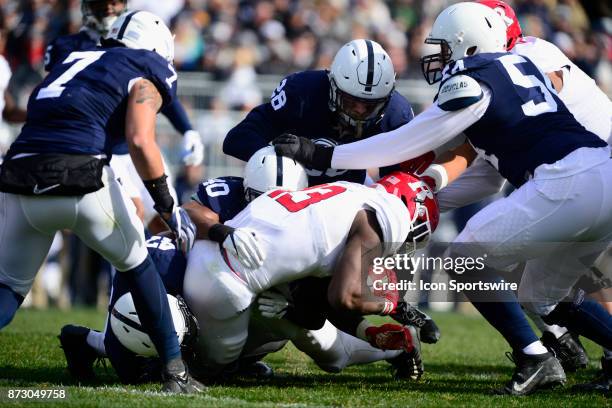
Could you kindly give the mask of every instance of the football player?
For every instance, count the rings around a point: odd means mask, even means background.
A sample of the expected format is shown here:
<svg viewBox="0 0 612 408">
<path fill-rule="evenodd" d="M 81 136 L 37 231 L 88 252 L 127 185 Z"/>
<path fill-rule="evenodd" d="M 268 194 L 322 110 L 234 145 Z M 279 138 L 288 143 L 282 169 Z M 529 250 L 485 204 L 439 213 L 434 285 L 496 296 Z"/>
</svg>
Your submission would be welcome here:
<svg viewBox="0 0 612 408">
<path fill-rule="evenodd" d="M 408 101 L 395 90 L 395 74 L 391 58 L 377 42 L 365 39 L 357 39 L 345 44 L 336 54 L 329 70 L 314 70 L 295 73 L 283 79 L 273 93 L 269 102 L 254 108 L 245 119 L 228 132 L 223 147 L 224 153 L 246 161 L 259 149 L 269 144 L 275 137 L 286 133 L 306 137 L 321 145 L 330 146 L 369 137 L 374 134 L 395 129 L 409 122 L 414 117 L 412 108 Z M 311 186 L 334 181 L 347 181 L 370 184 L 372 180 L 368 178 L 365 165 L 357 170 L 308 169 L 309 182 Z M 421 316 L 406 324 L 417 324 L 423 341 L 429 343 L 436 343 L 440 336 L 439 328 L 430 317 L 413 307 L 414 316 Z M 398 169 L 398 165 L 380 169 L 379 176 Z"/>
<path fill-rule="evenodd" d="M 430 84 L 442 81 L 435 103 L 402 128 L 355 143 L 331 148 L 316 146 L 305 138 L 285 137 L 278 140 L 277 151 L 319 168 L 388 165 L 421 155 L 464 133 L 479 155 L 488 161 L 500 174 L 518 189 L 508 197 L 494 202 L 472 217 L 453 245 L 453 254 L 475 246 L 486 252 L 489 276 L 459 276 L 460 279 L 498 280 L 492 268 L 503 268 L 520 261 L 528 261 L 518 295 L 530 301 L 528 306 L 550 324 L 558 324 L 608 347 L 612 342 L 612 318 L 601 306 L 591 300 L 578 298 L 571 302 L 558 303 L 568 295 L 573 285 L 585 270 L 584 259 L 578 262 L 576 253 L 566 247 L 553 252 L 545 243 L 585 241 L 604 244 L 610 241 L 612 230 L 611 160 L 609 147 L 598 136 L 584 128 L 567 109 L 545 75 L 528 59 L 519 55 L 506 53 L 506 25 L 502 18 L 490 8 L 477 3 L 458 3 L 444 10 L 438 17 L 426 42 L 440 46 L 442 52 L 422 58 L 423 73 Z M 503 302 L 473 302 L 481 313 L 512 345 L 516 368 L 515 375 L 502 392 L 519 395 L 529 393 L 543 385 L 563 381 L 565 377 L 562 367 L 540 342 L 529 326 L 511 291 L 497 291 L 494 298 Z M 468 298 L 477 299 L 478 293 L 467 291 Z M 590 187 L 596 183 L 596 195 Z"/>
<path fill-rule="evenodd" d="M 321 323 L 322 328 L 315 330 L 305 330 L 280 317 L 291 314 L 285 301 L 281 308 L 273 308 L 271 303 L 264 301 L 279 298 L 270 293 L 260 305 L 265 315 L 276 319 L 257 318 L 258 327 L 248 329 L 252 354 L 260 350 L 262 345 L 273 342 L 292 340 L 296 347 L 312 357 L 319 366 L 327 371 L 338 372 L 348 365 L 389 359 L 397 370 L 397 376 L 415 378 L 423 374 L 418 354 L 394 350 L 384 351 L 376 348 L 337 329 L 329 322 Z M 302 167 L 294 161 L 274 154 L 274 148 L 268 147 L 256 152 L 246 165 L 244 179 L 237 177 L 223 177 L 204 181 L 200 184 L 191 204 L 186 204 L 199 227 L 204 226 L 205 231 L 217 223 L 226 221 L 238 213 L 253 199 L 265 191 L 275 188 L 294 190 L 307 186 L 307 177 Z M 79 380 L 90 380 L 94 377 L 93 364 L 96 358 L 108 356 L 123 383 L 136 383 L 154 379 L 151 368 L 155 366 L 155 362 L 135 355 L 123 346 L 123 337 L 131 334 L 109 330 L 102 333 L 78 326 L 66 325 L 59 336 L 71 374 Z M 187 260 L 168 238 L 156 236 L 147 241 L 147 246 L 169 294 L 179 297 L 183 294 L 183 278 Z M 383 346 L 390 346 L 391 339 L 383 335 L 398 327 L 379 327 L 363 323 L 363 329 L 369 333 L 371 342 L 378 342 Z M 130 289 L 115 279 L 109 311 L 113 311 L 115 302 Z M 311 301 L 316 294 L 312 290 L 316 285 L 308 285 L 307 301 Z M 266 365 L 255 365 L 261 374 Z M 240 235 L 235 235 L 235 241 L 241 240 Z M 199 230 L 198 235 L 207 238 L 203 233 Z M 294 305 L 301 300 L 293 298 Z M 313 307 L 309 302 L 304 309 Z"/>
<path fill-rule="evenodd" d="M 395 172 L 375 183 L 373 188 L 350 182 L 334 182 L 294 192 L 274 190 L 260 196 L 224 226 L 233 228 L 246 227 L 254 229 L 266 255 L 263 265 L 257 269 L 247 269 L 230 253 L 223 251 L 209 241 L 198 241 L 189 256 L 184 285 L 185 299 L 203 329 L 196 346 L 199 365 L 209 367 L 211 372 L 216 372 L 237 359 L 246 343 L 251 309 L 257 296 L 275 286 L 310 276 L 331 276 L 326 298 L 334 309 L 352 311 L 354 315 L 373 314 L 396 315 L 397 299 L 375 297 L 373 300 L 361 295 L 361 265 L 370 265 L 374 257 L 393 254 L 405 244 L 411 248 L 427 238 L 437 223 L 437 208 L 434 196 L 425 184 L 415 177 L 403 173 Z M 360 326 L 344 330 L 360 337 Z"/>
<path fill-rule="evenodd" d="M 173 67 L 174 42 L 171 32 L 158 17 L 148 12 L 132 12 L 118 17 L 105 40 L 104 48 L 74 52 L 54 67 L 50 73 L 34 90 L 29 100 L 27 121 L 18 137 L 10 147 L 0 172 L 0 206 L 4 215 L 0 218 L 3 243 L 0 249 L 0 328 L 8 324 L 26 295 L 49 249 L 55 232 L 62 229 L 70 229 L 85 243 L 105 258 L 119 271 L 117 275 L 130 289 L 143 326 L 149 333 L 162 362 L 163 389 L 169 392 L 186 393 L 202 391 L 203 386 L 190 377 L 182 360 L 169 309 L 166 292 L 145 245 L 143 225 L 108 165 L 114 145 L 127 140 L 132 158 L 156 205 L 156 209 L 174 233 L 182 250 L 188 251 L 193 241 L 194 227 L 185 211 L 176 206 L 169 193 L 159 148 L 155 141 L 155 125 L 157 112 L 175 97 L 177 77 Z"/>
<path fill-rule="evenodd" d="M 56 64 L 61 63 L 72 52 L 92 49 L 99 45 L 101 38 L 107 35 L 114 21 L 120 16 L 128 11 L 128 0 L 81 0 L 81 9 L 83 17 L 83 26 L 78 33 L 59 37 L 48 45 L 45 56 L 45 70 L 50 71 Z M 154 204 L 147 195 L 129 155 L 127 143 L 116 143 L 113 149 L 113 156 L 111 160 L 111 166 L 128 194 L 135 204 L 139 215 L 147 225 L 155 215 Z M 204 155 L 204 150 L 201 138 L 198 132 L 194 130 L 185 110 L 177 97 L 160 111 L 182 136 L 182 161 L 187 166 L 196 166 L 202 163 Z M 169 186 L 173 198 L 177 200 L 176 193 L 170 181 Z M 166 173 L 170 176 L 168 180 L 172 181 L 172 177 L 168 172 L 168 168 L 165 164 Z"/>
<path fill-rule="evenodd" d="M 527 57 L 549 77 L 559 97 L 581 125 L 612 145 L 612 103 L 591 78 L 575 65 L 554 45 L 544 40 L 534 37 L 524 37 L 519 22 L 513 9 L 501 0 L 481 0 L 477 1 L 495 10 L 503 19 L 507 27 L 507 50 L 519 55 Z M 446 161 L 432 166 L 425 171 L 437 187 L 443 189 L 437 194 L 442 212 L 475 202 L 500 191 L 505 182 L 504 178 L 482 158 L 477 158 L 472 148 L 466 143 L 445 157 Z M 533 320 L 543 332 L 542 340 L 548 348 L 552 348 L 566 370 L 573 371 L 588 364 L 588 357 L 580 341 L 565 328 L 557 325 L 547 325 L 539 316 L 529 313 Z M 464 172 L 460 173 L 471 161 L 472 165 Z M 441 188 L 451 183 L 447 188 Z"/>
<path fill-rule="evenodd" d="M 397 128 L 413 119 L 413 111 L 409 102 L 395 90 L 395 73 L 391 59 L 384 49 L 375 41 L 360 39 L 345 44 L 337 53 L 329 70 L 314 70 L 295 73 L 283 79 L 272 94 L 269 102 L 256 107 L 241 122 L 228 132 L 223 145 L 223 152 L 246 162 L 254 152 L 267 145 L 276 137 L 284 133 L 289 133 L 309 138 L 320 144 L 330 145 L 345 143 Z M 362 183 L 366 181 L 365 166 L 357 170 L 334 170 L 330 169 L 308 170 L 310 185 L 342 180 Z M 390 173 L 389 168 L 382 173 Z"/>
</svg>

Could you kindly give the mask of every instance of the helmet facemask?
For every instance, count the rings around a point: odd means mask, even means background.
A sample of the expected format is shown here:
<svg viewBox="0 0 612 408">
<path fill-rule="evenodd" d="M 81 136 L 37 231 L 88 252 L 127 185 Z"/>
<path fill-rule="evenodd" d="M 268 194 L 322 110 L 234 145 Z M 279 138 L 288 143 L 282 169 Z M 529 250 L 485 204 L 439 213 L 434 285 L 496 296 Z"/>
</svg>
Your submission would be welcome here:
<svg viewBox="0 0 612 408">
<path fill-rule="evenodd" d="M 109 14 L 108 6 L 109 0 L 82 0 L 81 6 L 81 10 L 83 18 L 83 26 L 93 29 L 102 36 L 105 36 L 116 19 L 122 14 L 127 11 L 127 0 L 117 0 L 112 3 L 112 10 Z"/>
<path fill-rule="evenodd" d="M 413 217 L 410 224 L 410 229 L 405 242 L 406 253 L 412 255 L 418 250 L 424 248 L 427 244 L 433 232 L 428 209 L 423 200 L 415 198 L 415 209 Z M 406 204 L 404 196 L 402 200 Z"/>
<path fill-rule="evenodd" d="M 245 199 L 247 203 L 249 203 L 256 199 L 258 197 L 262 195 L 264 193 L 249 187 L 245 187 Z"/>
<path fill-rule="evenodd" d="M 421 58 L 421 66 L 423 74 L 427 82 L 431 85 L 437 83 L 443 78 L 443 68 L 452 62 L 452 51 L 447 41 L 443 39 L 426 38 L 425 43 L 428 44 L 440 46 L 440 52 L 438 53 L 427 55 Z"/>
<path fill-rule="evenodd" d="M 377 99 L 369 99 L 357 97 L 341 90 L 332 76 L 330 76 L 330 93 L 329 106 L 332 111 L 336 113 L 340 126 L 346 131 L 341 134 L 339 139 L 348 134 L 352 138 L 359 139 L 363 137 L 365 130 L 373 126 L 381 120 L 383 116 L 390 99 L 391 92 L 386 97 Z"/>
</svg>

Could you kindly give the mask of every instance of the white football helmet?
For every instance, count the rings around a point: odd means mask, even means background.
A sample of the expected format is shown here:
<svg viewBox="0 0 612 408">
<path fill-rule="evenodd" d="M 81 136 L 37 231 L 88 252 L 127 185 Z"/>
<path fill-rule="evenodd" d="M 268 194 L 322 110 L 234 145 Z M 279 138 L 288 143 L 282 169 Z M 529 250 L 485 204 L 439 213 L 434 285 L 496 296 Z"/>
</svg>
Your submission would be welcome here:
<svg viewBox="0 0 612 408">
<path fill-rule="evenodd" d="M 267 146 L 254 153 L 245 166 L 244 179 L 244 183 L 246 199 L 249 202 L 260 195 L 272 189 L 278 188 L 290 191 L 300 190 L 304 188 L 308 187 L 308 177 L 304 168 L 301 164 L 290 158 L 277 155 L 273 146 Z"/>
<path fill-rule="evenodd" d="M 83 22 L 83 26 L 90 28 L 97 32 L 103 37 L 107 34 L 117 17 L 126 12 L 128 7 L 127 0 L 121 0 L 113 2 L 109 6 L 110 0 L 81 0 L 81 10 Z"/>
<path fill-rule="evenodd" d="M 120 297 L 115 303 L 111 312 L 110 321 L 110 325 L 113 332 L 121 344 L 129 350 L 138 355 L 147 357 L 158 356 L 158 353 L 149 336 L 143 329 L 136 311 L 131 294 L 128 292 Z M 167 295 L 174 324 L 175 330 L 177 334 L 179 345 L 191 341 L 193 336 L 197 335 L 197 326 L 194 319 L 188 310 L 183 300 L 171 295 Z"/>
<path fill-rule="evenodd" d="M 432 84 L 442 80 L 442 69 L 450 63 L 475 54 L 506 51 L 506 25 L 502 18 L 492 9 L 479 3 L 469 2 L 463 2 L 452 5 L 441 12 L 434 22 L 431 32 L 424 42 L 428 44 L 440 45 L 441 49 L 440 53 L 428 55 L 421 58 L 422 71 L 428 83 Z"/>
<path fill-rule="evenodd" d="M 131 11 L 133 12 L 125 13 L 118 17 L 111 27 L 109 33 L 105 37 L 105 41 L 116 41 L 128 48 L 137 49 L 144 49 L 156 52 L 170 63 L 174 60 L 174 37 L 161 18 L 152 13 L 145 11 Z"/>
<path fill-rule="evenodd" d="M 338 114 L 341 123 L 351 129 L 354 137 L 358 138 L 362 137 L 363 130 L 381 119 L 395 85 L 395 73 L 391 59 L 381 45 L 374 41 L 363 39 L 357 39 L 346 44 L 339 50 L 335 56 L 328 74 L 330 85 L 329 108 Z"/>
</svg>

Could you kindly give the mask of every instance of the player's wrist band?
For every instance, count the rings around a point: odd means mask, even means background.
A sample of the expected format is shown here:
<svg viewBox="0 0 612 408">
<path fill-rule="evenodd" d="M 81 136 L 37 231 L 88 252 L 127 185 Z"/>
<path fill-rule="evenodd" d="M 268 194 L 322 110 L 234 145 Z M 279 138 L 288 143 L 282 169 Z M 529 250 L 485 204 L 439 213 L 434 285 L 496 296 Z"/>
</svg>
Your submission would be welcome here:
<svg viewBox="0 0 612 408">
<path fill-rule="evenodd" d="M 218 223 L 209 228 L 208 232 L 208 236 L 211 241 L 217 242 L 221 244 L 224 242 L 228 235 L 232 233 L 235 229 L 222 223 Z"/>
<path fill-rule="evenodd" d="M 155 204 L 154 207 L 158 213 L 171 213 L 174 205 L 174 200 L 170 194 L 169 188 L 167 182 L 167 177 L 165 174 L 158 178 L 150 180 L 142 180 L 145 186 L 152 198 Z"/>
<path fill-rule="evenodd" d="M 437 192 L 448 185 L 448 175 L 446 170 L 443 165 L 435 164 L 431 164 L 420 176 L 428 176 L 432 178 L 435 182 L 435 192 Z"/>
</svg>

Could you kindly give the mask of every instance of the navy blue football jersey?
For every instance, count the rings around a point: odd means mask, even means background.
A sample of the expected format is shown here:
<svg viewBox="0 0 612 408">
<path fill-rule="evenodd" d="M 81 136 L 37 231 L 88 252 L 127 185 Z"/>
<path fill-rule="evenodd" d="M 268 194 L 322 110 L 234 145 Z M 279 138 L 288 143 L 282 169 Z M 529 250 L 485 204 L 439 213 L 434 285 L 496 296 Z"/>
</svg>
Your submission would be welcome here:
<svg viewBox="0 0 612 408">
<path fill-rule="evenodd" d="M 229 176 L 213 179 L 209 179 L 199 184 L 198 188 L 192 199 L 207 207 L 219 215 L 220 222 L 224 222 L 233 218 L 247 206 L 243 182 L 243 178 Z"/>
<path fill-rule="evenodd" d="M 167 292 L 172 295 L 182 295 L 183 289 L 183 284 L 184 276 L 187 264 L 187 260 L 185 254 L 175 246 L 174 241 L 167 237 L 157 236 L 153 236 L 147 240 L 146 244 L 149 254 L 156 266 L 158 272 L 163 282 Z"/>
<path fill-rule="evenodd" d="M 34 90 L 28 101 L 26 122 L 20 134 L 11 147 L 8 155 L 24 152 L 47 152 L 77 154 L 105 154 L 110 157 L 114 145 L 124 141 L 125 119 L 129 91 L 136 80 L 140 78 L 149 79 L 156 87 L 162 96 L 164 107 L 175 98 L 177 74 L 172 66 L 155 52 L 115 47 L 73 52 L 60 63 L 55 64 L 46 78 Z"/>
<path fill-rule="evenodd" d="M 548 78 L 527 57 L 505 53 L 493 53 L 478 55 L 460 60 L 446 67 L 440 89 L 444 89 L 445 83 L 451 76 L 462 74 L 467 75 L 479 82 L 486 84 L 491 91 L 491 102 L 483 117 L 464 132 L 474 148 L 481 154 L 512 184 L 516 187 L 520 186 L 532 176 L 535 168 L 542 164 L 555 162 L 580 147 L 603 147 L 607 144 L 579 124 L 557 95 Z"/>
<path fill-rule="evenodd" d="M 84 51 L 89 49 L 96 48 L 99 42 L 99 34 L 87 29 L 83 29 L 75 34 L 60 36 L 47 46 L 44 62 L 44 69 L 49 72 L 58 63 L 60 63 L 66 59 L 71 52 L 76 51 Z"/>
<path fill-rule="evenodd" d="M 47 48 L 45 56 L 45 70 L 49 71 L 59 62 L 63 61 L 71 52 L 89 50 L 98 46 L 100 35 L 96 32 L 89 29 L 83 29 L 79 32 L 71 35 L 61 36 L 54 40 Z M 165 115 L 177 131 L 182 134 L 189 130 L 193 129 L 187 114 L 177 98 L 175 98 L 160 111 Z M 113 145 L 113 154 L 129 154 L 127 142 L 124 142 Z"/>
<path fill-rule="evenodd" d="M 240 159 L 246 161 L 258 150 L 267 145 L 275 138 L 283 133 L 290 133 L 326 143 L 338 144 L 353 142 L 352 138 L 343 136 L 335 113 L 329 109 L 330 84 L 325 70 L 297 72 L 283 79 L 272 95 L 270 101 L 253 109 L 246 118 L 230 131 L 225 138 L 223 148 L 225 153 Z M 395 129 L 409 122 L 414 116 L 410 103 L 394 90 L 380 122 L 364 130 L 364 138 Z M 313 185 L 342 180 L 363 183 L 366 176 L 365 170 L 339 170 L 329 169 L 324 172 L 309 170 L 309 184 Z"/>
</svg>

